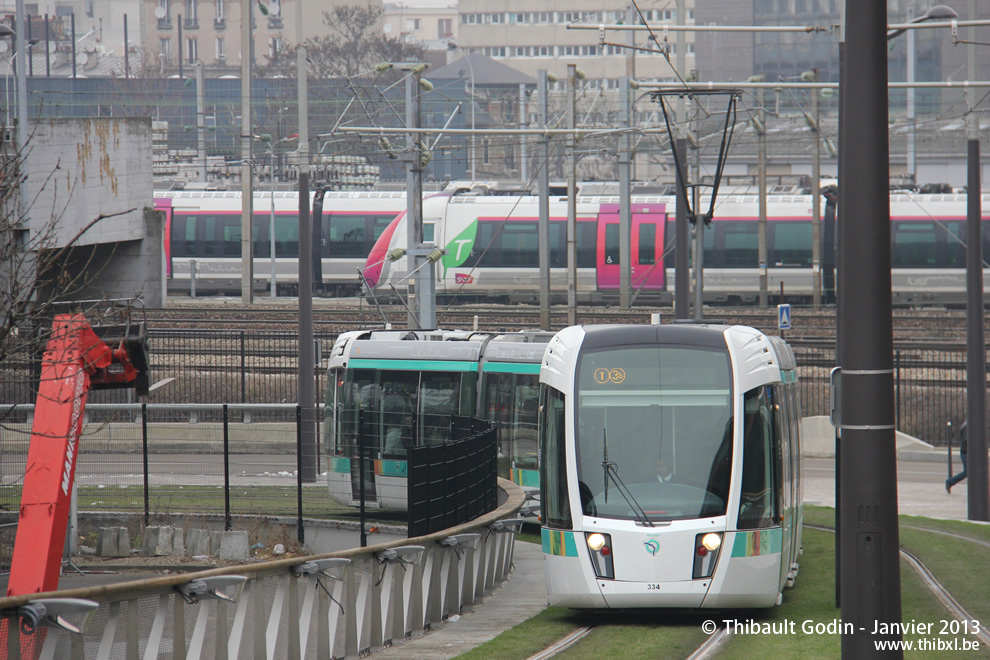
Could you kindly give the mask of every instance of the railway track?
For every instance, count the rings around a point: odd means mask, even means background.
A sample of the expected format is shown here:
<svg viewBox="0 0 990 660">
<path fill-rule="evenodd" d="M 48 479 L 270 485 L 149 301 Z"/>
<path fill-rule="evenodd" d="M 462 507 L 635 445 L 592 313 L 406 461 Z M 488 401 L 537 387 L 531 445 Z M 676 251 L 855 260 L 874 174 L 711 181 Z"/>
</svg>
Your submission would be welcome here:
<svg viewBox="0 0 990 660">
<path fill-rule="evenodd" d="M 298 311 L 292 301 L 267 303 L 255 306 L 177 303 L 164 308 L 148 310 L 149 323 L 160 327 L 193 328 L 294 329 L 298 322 Z M 488 331 L 511 331 L 539 327 L 540 311 L 537 307 L 514 305 L 467 305 L 437 309 L 437 320 L 440 327 L 473 328 Z M 405 327 L 407 316 L 405 309 L 393 306 L 379 310 L 354 299 L 325 301 L 314 308 L 313 324 L 316 329 L 334 332 L 381 326 L 387 321 L 397 328 Z M 966 322 L 964 310 L 894 310 L 894 334 L 896 340 L 932 341 L 961 341 L 965 339 Z M 835 308 L 823 308 L 819 310 L 795 309 L 793 316 L 794 329 L 786 333 L 789 340 L 835 340 Z M 705 310 L 706 318 L 726 323 L 751 325 L 765 332 L 777 333 L 777 313 L 775 308 L 722 307 Z M 579 307 L 576 312 L 577 323 L 647 323 L 653 308 L 622 310 L 611 308 Z M 557 307 L 550 314 L 551 329 L 556 330 L 568 325 L 567 310 Z M 672 312 L 667 308 L 659 310 L 662 323 L 674 322 Z"/>
</svg>

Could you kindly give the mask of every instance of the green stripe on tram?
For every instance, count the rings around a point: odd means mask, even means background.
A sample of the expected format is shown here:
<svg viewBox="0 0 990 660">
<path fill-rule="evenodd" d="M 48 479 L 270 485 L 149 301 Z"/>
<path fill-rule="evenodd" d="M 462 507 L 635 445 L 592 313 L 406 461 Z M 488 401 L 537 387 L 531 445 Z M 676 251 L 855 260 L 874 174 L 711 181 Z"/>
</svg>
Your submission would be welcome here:
<svg viewBox="0 0 990 660">
<path fill-rule="evenodd" d="M 539 374 L 540 370 L 540 363 L 521 363 L 499 362 L 487 362 L 482 365 L 483 372 L 500 373 Z"/>
<path fill-rule="evenodd" d="M 352 358 L 347 366 L 351 369 L 385 369 L 400 370 L 472 372 L 479 370 L 476 362 L 458 361 L 439 361 L 392 359 L 368 359 Z"/>
</svg>

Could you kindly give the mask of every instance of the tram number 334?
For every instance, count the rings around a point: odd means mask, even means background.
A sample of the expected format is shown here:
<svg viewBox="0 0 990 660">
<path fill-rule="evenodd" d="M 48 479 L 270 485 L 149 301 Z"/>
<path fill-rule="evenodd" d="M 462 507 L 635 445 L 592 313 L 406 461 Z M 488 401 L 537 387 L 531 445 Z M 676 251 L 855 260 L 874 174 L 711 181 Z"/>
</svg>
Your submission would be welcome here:
<svg viewBox="0 0 990 660">
<path fill-rule="evenodd" d="M 654 591 L 662 589 L 659 583 L 647 583 L 646 587 L 648 591 Z"/>
</svg>

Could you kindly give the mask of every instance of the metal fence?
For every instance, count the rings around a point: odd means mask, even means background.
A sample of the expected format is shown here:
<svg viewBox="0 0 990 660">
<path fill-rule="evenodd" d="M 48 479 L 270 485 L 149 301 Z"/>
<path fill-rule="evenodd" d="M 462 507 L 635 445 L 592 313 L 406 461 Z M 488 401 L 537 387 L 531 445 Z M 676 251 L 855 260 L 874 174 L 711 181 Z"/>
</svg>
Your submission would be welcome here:
<svg viewBox="0 0 990 660">
<path fill-rule="evenodd" d="M 895 344 L 894 354 L 895 422 L 898 430 L 936 446 L 944 446 L 955 439 L 959 427 L 965 418 L 966 402 L 966 347 L 962 344 L 917 344 L 908 342 Z M 835 345 L 822 342 L 791 342 L 797 361 L 802 404 L 802 415 L 828 415 L 830 405 L 829 372 L 835 365 Z"/>
<path fill-rule="evenodd" d="M 292 403 L 297 401 L 296 367 L 298 336 L 293 332 L 258 330 L 148 330 L 152 383 L 167 382 L 148 396 L 148 403 L 198 404 L 203 403 Z M 897 342 L 894 357 L 898 429 L 935 445 L 945 444 L 964 419 L 967 351 L 964 344 L 917 344 Z M 827 414 L 829 407 L 828 374 L 834 363 L 834 345 L 830 342 L 792 340 L 797 360 L 805 416 Z M 0 367 L 0 404 L 33 403 L 37 390 L 32 381 L 32 356 L 23 353 L 10 356 Z M 136 397 L 130 389 L 91 392 L 91 403 L 133 403 Z M 328 352 L 336 335 L 327 332 L 316 334 L 317 366 Z M 323 398 L 325 379 L 324 367 L 316 366 L 318 400 Z M 254 421 L 280 419 L 260 409 L 250 414 L 259 416 Z M 219 412 L 205 413 L 201 421 L 219 422 Z"/>
</svg>

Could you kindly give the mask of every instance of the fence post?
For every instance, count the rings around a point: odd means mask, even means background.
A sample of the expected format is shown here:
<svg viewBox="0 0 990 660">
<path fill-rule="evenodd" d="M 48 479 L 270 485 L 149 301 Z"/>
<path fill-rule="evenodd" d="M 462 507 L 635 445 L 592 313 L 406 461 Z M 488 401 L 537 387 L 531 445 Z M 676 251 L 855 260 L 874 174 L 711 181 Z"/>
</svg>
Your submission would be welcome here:
<svg viewBox="0 0 990 660">
<path fill-rule="evenodd" d="M 240 361 L 241 383 L 241 403 L 246 403 L 246 359 L 245 336 L 245 331 L 241 330 L 239 333 L 240 343 Z"/>
<path fill-rule="evenodd" d="M 297 461 L 297 539 L 300 544 L 304 543 L 303 500 L 302 455 L 302 408 L 300 404 L 296 404 L 296 439 Z"/>
<path fill-rule="evenodd" d="M 365 500 L 365 454 L 364 419 L 364 409 L 358 411 L 358 431 L 357 435 L 358 445 L 359 475 L 359 508 L 360 530 L 360 543 L 362 548 L 367 546 L 366 526 L 365 521 L 366 517 Z"/>
<path fill-rule="evenodd" d="M 228 404 L 223 404 L 222 410 L 223 420 L 223 453 L 224 475 L 224 495 L 225 531 L 230 531 L 232 528 L 232 524 L 230 504 L 230 480 L 229 457 L 229 423 Z"/>
<path fill-rule="evenodd" d="M 900 361 L 901 357 L 900 350 L 895 350 L 895 430 L 901 430 L 900 419 L 901 421 L 901 378 Z"/>
<path fill-rule="evenodd" d="M 144 523 L 147 528 L 150 523 L 149 478 L 148 432 L 147 421 L 147 403 L 141 403 L 143 458 L 143 465 L 144 513 Z"/>
<path fill-rule="evenodd" d="M 195 259 L 191 259 L 189 262 L 190 276 L 190 297 L 195 299 L 196 295 L 196 279 L 197 263 Z"/>
</svg>

